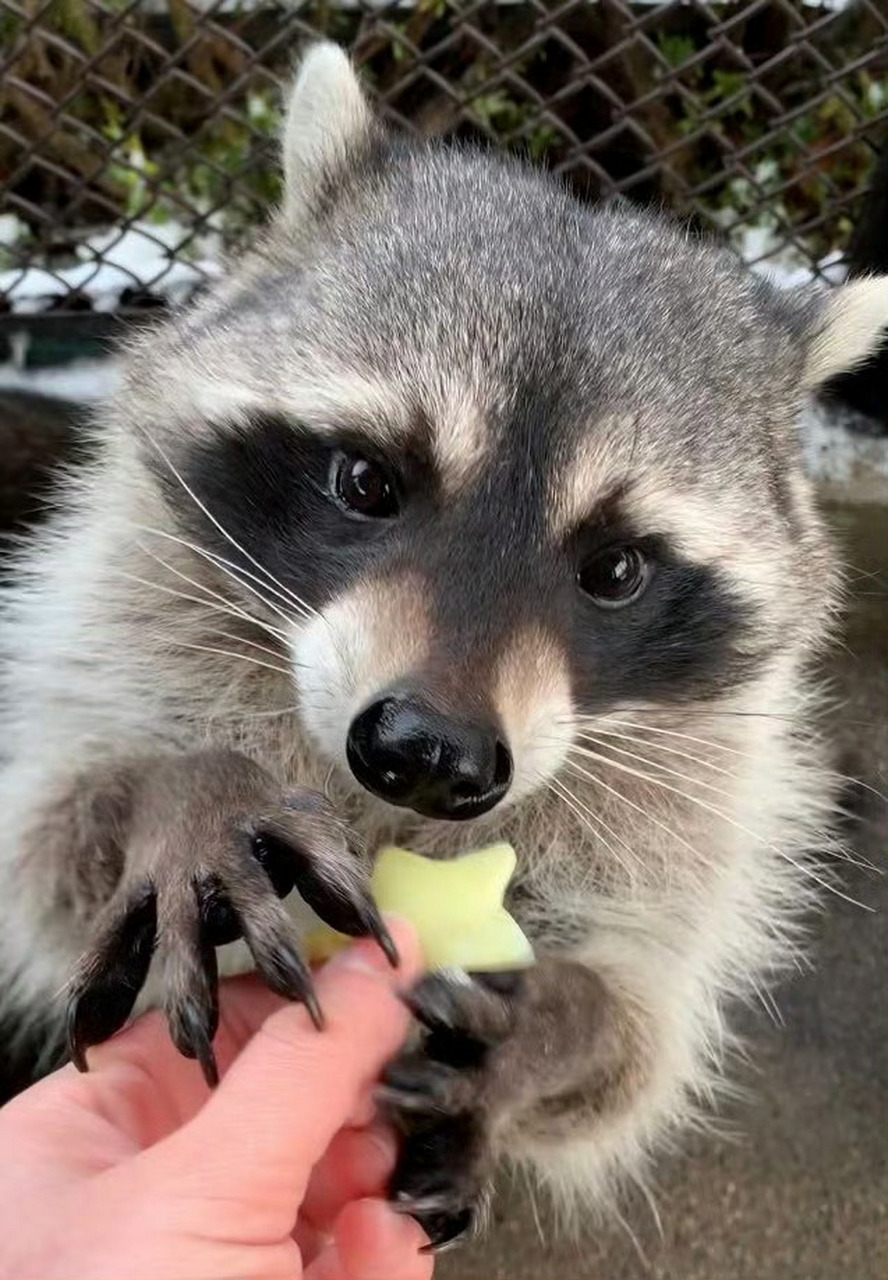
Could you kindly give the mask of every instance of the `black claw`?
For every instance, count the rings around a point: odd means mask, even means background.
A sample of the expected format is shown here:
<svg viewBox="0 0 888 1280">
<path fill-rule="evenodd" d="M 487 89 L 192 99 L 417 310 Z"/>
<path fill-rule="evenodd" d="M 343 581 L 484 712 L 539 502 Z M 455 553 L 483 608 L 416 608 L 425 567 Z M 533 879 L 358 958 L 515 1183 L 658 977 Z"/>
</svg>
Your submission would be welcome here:
<svg viewBox="0 0 888 1280">
<path fill-rule="evenodd" d="M 413 991 L 402 993 L 400 997 L 427 1032 L 422 1047 L 427 1058 L 460 1070 L 476 1070 L 481 1068 L 489 1054 L 491 1046 L 488 1042 L 455 1022 L 459 1011 L 455 1003 L 439 1001 L 434 994 L 428 999 L 429 990 L 422 981 Z"/>
<path fill-rule="evenodd" d="M 225 893 L 221 882 L 217 876 L 209 876 L 197 888 L 202 937 L 208 946 L 215 947 L 225 945 L 240 938 L 242 932 L 239 919 Z"/>
<path fill-rule="evenodd" d="M 324 1016 L 313 987 L 309 987 L 302 998 L 305 1005 L 315 1027 L 319 1031 L 323 1031 L 325 1024 Z"/>
<path fill-rule="evenodd" d="M 296 881 L 296 870 L 293 851 L 286 843 L 266 833 L 257 833 L 252 836 L 251 845 L 252 853 L 266 874 L 277 896 L 282 899 L 287 897 L 292 890 Z"/>
<path fill-rule="evenodd" d="M 409 1128 L 403 1140 L 397 1164 L 389 1183 L 389 1194 L 394 1200 L 418 1202 L 429 1197 L 446 1202 L 452 1201 L 454 1183 L 469 1180 L 469 1173 L 479 1160 L 482 1151 L 480 1131 L 475 1116 L 464 1112 L 450 1117 L 424 1117 L 418 1121 L 412 1117 L 408 1121 Z"/>
<path fill-rule="evenodd" d="M 513 1027 L 514 1011 L 510 1000 L 478 981 L 468 987 L 463 983 L 455 983 L 443 974 L 430 974 L 401 996 L 413 1015 L 434 1037 L 441 1050 L 433 1056 L 450 1061 L 450 1045 L 455 1056 L 454 1065 L 471 1064 L 478 1055 L 478 1050 L 494 1047 L 509 1035 Z"/>
<path fill-rule="evenodd" d="M 88 1071 L 86 1052 L 91 1046 L 105 1042 L 124 1025 L 131 1012 L 138 994 L 138 990 L 128 991 L 124 984 L 99 981 L 70 999 L 67 1012 L 66 1031 L 68 1052 L 73 1063 L 80 1072 Z"/>
<path fill-rule="evenodd" d="M 314 988 L 310 970 L 298 951 L 293 936 L 293 923 L 285 907 L 277 900 L 269 896 L 261 874 L 258 869 L 246 883 L 229 882 L 226 887 L 232 907 L 238 918 L 243 935 L 259 973 L 272 991 L 288 1000 L 303 1003 L 317 1029 L 323 1029 L 324 1020 Z"/>
<path fill-rule="evenodd" d="M 388 1186 L 389 1199 L 396 1211 L 411 1214 L 430 1237 L 425 1252 L 437 1252 L 455 1243 L 473 1227 L 479 1207 L 483 1205 L 486 1187 L 480 1176 L 484 1166 L 485 1148 L 483 1129 L 477 1117 L 466 1111 L 448 1118 L 410 1115 L 395 1118 L 403 1135 L 399 1157 Z"/>
<path fill-rule="evenodd" d="M 75 978 L 66 1016 L 66 1034 L 68 1053 L 79 1071 L 87 1071 L 86 1051 L 89 1047 L 107 1040 L 126 1023 L 147 976 L 153 951 L 156 929 L 156 899 L 152 889 L 147 887 L 129 903 L 123 917 L 110 926 L 82 965 L 80 975 Z"/>
<path fill-rule="evenodd" d="M 207 1084 L 213 1087 L 218 1084 L 219 1076 L 212 1045 L 218 1026 L 219 1017 L 218 994 L 218 972 L 215 949 L 203 940 L 189 957 L 191 971 L 188 978 L 187 993 L 171 1000 L 167 1005 L 167 1019 L 171 1037 L 182 1056 L 199 1061 Z"/>
<path fill-rule="evenodd" d="M 448 1099 L 453 1099 L 458 1091 L 459 1073 L 447 1064 L 430 1060 L 423 1051 L 404 1054 L 390 1065 L 383 1074 L 381 1087 L 376 1092 L 381 1103 L 389 1108 L 424 1111 L 432 1109 L 449 1110 Z"/>
<path fill-rule="evenodd" d="M 248 932 L 247 941 L 260 972 L 269 988 L 286 999 L 304 1004 L 316 1028 L 321 1031 L 324 1026 L 324 1019 L 314 988 L 309 968 L 299 955 L 286 940 L 276 939 L 261 942 Z"/>
<path fill-rule="evenodd" d="M 218 1068 L 213 1051 L 210 1049 L 207 1056 L 201 1056 L 199 1059 L 205 1081 L 209 1088 L 215 1089 L 219 1082 L 219 1075 Z"/>
<path fill-rule="evenodd" d="M 454 1246 L 474 1228 L 476 1212 L 470 1205 L 455 1210 L 447 1208 L 440 1197 L 433 1196 L 417 1198 L 402 1196 L 391 1205 L 396 1212 L 413 1217 L 422 1227 L 430 1241 L 419 1250 L 424 1254 L 436 1254 Z"/>
<path fill-rule="evenodd" d="M 327 869 L 330 864 L 322 857 L 314 857 L 304 851 L 296 835 L 280 827 L 273 831 L 264 830 L 252 837 L 253 851 L 279 897 L 284 898 L 295 885 L 300 895 L 322 921 L 337 931 L 351 937 L 371 936 L 375 938 L 392 966 L 398 968 L 399 960 L 397 950 L 373 900 L 347 866 L 338 877 Z M 313 812 L 306 801 L 297 807 Z M 356 854 L 355 871 L 358 866 Z"/>
<path fill-rule="evenodd" d="M 205 1080 L 210 1087 L 215 1087 L 220 1079 L 212 1045 L 213 1034 L 208 1023 L 206 1009 L 189 1000 L 168 1013 L 170 1033 L 176 1047 L 184 1057 L 197 1060 L 201 1066 Z"/>
<path fill-rule="evenodd" d="M 367 913 L 367 923 L 370 933 L 379 945 L 390 964 L 393 968 L 398 968 L 400 964 L 400 957 L 396 946 L 376 908 L 374 904 Z"/>
<path fill-rule="evenodd" d="M 323 871 L 323 863 L 296 853 L 299 863 L 295 882 L 299 893 L 317 915 L 328 925 L 339 932 L 352 937 L 361 937 L 370 934 L 379 939 L 388 956 L 395 948 L 369 895 L 355 883 L 333 881 L 332 877 Z"/>
<path fill-rule="evenodd" d="M 424 1254 L 438 1254 L 457 1245 L 472 1229 L 474 1222 L 474 1214 L 472 1208 L 465 1208 L 451 1213 L 439 1212 L 415 1213 L 414 1216 L 429 1238 L 429 1243 L 419 1250 Z"/>
<path fill-rule="evenodd" d="M 270 947 L 266 955 L 262 957 L 262 973 L 271 989 L 289 999 L 305 1002 L 314 1021 L 321 1021 L 321 1016 L 309 969 L 297 952 L 287 944 L 280 941 Z"/>
<path fill-rule="evenodd" d="M 432 974 L 422 979 L 411 989 L 403 993 L 401 997 L 415 1018 L 430 1031 L 450 1031 L 459 1029 L 464 1017 L 464 1003 L 465 991 L 438 975 Z"/>
<path fill-rule="evenodd" d="M 490 1045 L 461 1031 L 437 1030 L 429 1033 L 424 1043 L 425 1052 L 430 1059 L 463 1072 L 479 1070 L 483 1068 L 490 1054 Z"/>
<path fill-rule="evenodd" d="M 480 971 L 472 971 L 470 975 L 472 979 L 489 990 L 502 997 L 513 998 L 520 994 L 524 985 L 526 977 L 526 971 L 522 969 L 512 969 L 510 970 Z"/>
</svg>

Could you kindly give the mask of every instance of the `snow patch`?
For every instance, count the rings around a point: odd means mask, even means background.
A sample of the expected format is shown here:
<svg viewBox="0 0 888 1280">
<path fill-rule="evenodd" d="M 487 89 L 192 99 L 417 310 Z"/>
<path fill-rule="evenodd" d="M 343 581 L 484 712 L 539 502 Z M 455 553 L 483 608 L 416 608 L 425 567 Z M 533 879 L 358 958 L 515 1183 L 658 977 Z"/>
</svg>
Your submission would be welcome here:
<svg viewBox="0 0 888 1280">
<path fill-rule="evenodd" d="M 21 368 L 12 363 L 0 365 L 0 391 L 28 391 L 46 396 L 93 404 L 103 401 L 115 393 L 122 382 L 119 363 L 113 359 L 104 358 L 92 360 L 78 360 L 64 366 L 36 369 Z"/>
<path fill-rule="evenodd" d="M 29 234 L 29 228 L 23 220 L 13 213 L 0 214 L 0 247 L 12 248 Z"/>
<path fill-rule="evenodd" d="M 54 301 L 75 293 L 89 298 L 95 312 L 115 311 L 125 290 L 149 290 L 172 305 L 184 304 L 199 285 L 220 275 L 218 236 L 206 235 L 197 240 L 192 232 L 182 224 L 171 221 L 163 224 L 136 222 L 126 229 L 105 229 L 90 236 L 76 248 L 77 263 L 64 267 L 29 266 L 0 272 L 0 290 L 16 314 L 33 314 L 47 309 Z M 193 261 L 182 260 L 176 256 L 189 250 L 201 254 Z M 9 227 L 6 234 L 12 235 L 15 228 Z"/>
<path fill-rule="evenodd" d="M 873 502 L 888 505 L 888 438 L 876 434 L 869 420 L 842 406 L 812 400 L 800 423 L 803 458 L 808 475 L 820 486 L 846 501 Z"/>
<path fill-rule="evenodd" d="M 766 218 L 754 224 L 737 224 L 727 229 L 732 244 L 742 259 L 756 273 L 766 278 L 779 289 L 792 289 L 814 284 L 824 287 L 844 283 L 848 268 L 841 250 L 833 250 L 819 261 L 815 269 L 804 252 L 793 244 L 786 242 L 786 232 L 776 218 Z"/>
</svg>

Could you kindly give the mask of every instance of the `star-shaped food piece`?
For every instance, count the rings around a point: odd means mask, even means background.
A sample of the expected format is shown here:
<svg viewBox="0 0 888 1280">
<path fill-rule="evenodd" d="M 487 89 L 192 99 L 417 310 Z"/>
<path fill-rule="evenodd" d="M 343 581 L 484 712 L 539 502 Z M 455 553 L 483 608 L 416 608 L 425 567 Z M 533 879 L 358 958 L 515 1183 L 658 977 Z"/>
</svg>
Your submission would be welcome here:
<svg viewBox="0 0 888 1280">
<path fill-rule="evenodd" d="M 467 970 L 486 971 L 522 968 L 533 964 L 534 958 L 530 943 L 503 905 L 504 894 L 515 869 L 516 857 L 511 845 L 503 843 L 445 861 L 429 859 L 401 848 L 387 847 L 380 852 L 375 863 L 371 881 L 374 898 L 381 911 L 395 913 L 409 920 L 416 928 L 428 970 L 456 967 Z M 306 941 L 311 962 L 324 960 L 347 944 L 349 939 L 326 926 L 313 930 Z"/>
</svg>

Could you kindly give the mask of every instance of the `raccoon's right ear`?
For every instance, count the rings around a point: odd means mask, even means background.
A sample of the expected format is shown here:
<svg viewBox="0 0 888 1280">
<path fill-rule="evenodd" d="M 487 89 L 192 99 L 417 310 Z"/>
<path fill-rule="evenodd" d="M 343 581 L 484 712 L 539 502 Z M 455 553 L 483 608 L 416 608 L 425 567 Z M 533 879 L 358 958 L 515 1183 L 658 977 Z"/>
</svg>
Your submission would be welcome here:
<svg viewBox="0 0 888 1280">
<path fill-rule="evenodd" d="M 358 149 L 369 140 L 373 127 L 373 117 L 349 58 L 339 46 L 330 42 L 319 42 L 308 49 L 298 70 L 287 100 L 282 136 L 282 154 L 284 175 L 283 220 L 291 224 L 298 223 L 308 215 L 318 195 L 332 182 Z"/>
<path fill-rule="evenodd" d="M 803 383 L 807 389 L 814 390 L 835 376 L 852 370 L 873 354 L 888 336 L 888 277 L 858 279 L 838 287 L 817 305 L 813 321 L 808 328 Z"/>
</svg>

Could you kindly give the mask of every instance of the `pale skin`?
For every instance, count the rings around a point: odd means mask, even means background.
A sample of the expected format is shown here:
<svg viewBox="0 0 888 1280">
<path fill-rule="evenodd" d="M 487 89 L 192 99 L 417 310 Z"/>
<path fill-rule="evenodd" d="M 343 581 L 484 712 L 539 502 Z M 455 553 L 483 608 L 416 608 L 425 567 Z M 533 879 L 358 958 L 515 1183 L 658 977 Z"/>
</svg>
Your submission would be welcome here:
<svg viewBox="0 0 888 1280">
<path fill-rule="evenodd" d="M 211 1092 L 197 1064 L 180 1056 L 159 1013 L 150 1013 L 103 1045 L 89 1050 L 87 1075 L 67 1066 L 27 1091 L 0 1111 L 0 1276 L 132 1280 L 213 1280 L 246 1276 L 258 1280 L 431 1280 L 432 1258 L 421 1250 L 428 1240 L 417 1223 L 385 1202 L 385 1189 L 396 1159 L 395 1137 L 373 1117 L 372 1091 L 383 1065 L 398 1050 L 408 1030 L 409 1015 L 397 992 L 414 981 L 420 969 L 417 943 L 410 927 L 395 921 L 393 929 L 402 964 L 394 971 L 376 944 L 363 940 L 333 959 L 318 975 L 316 987 L 325 1029 L 317 1031 L 303 1006 L 286 1003 L 249 976 L 222 985 L 220 1026 L 215 1045 L 222 1083 Z"/>
</svg>

